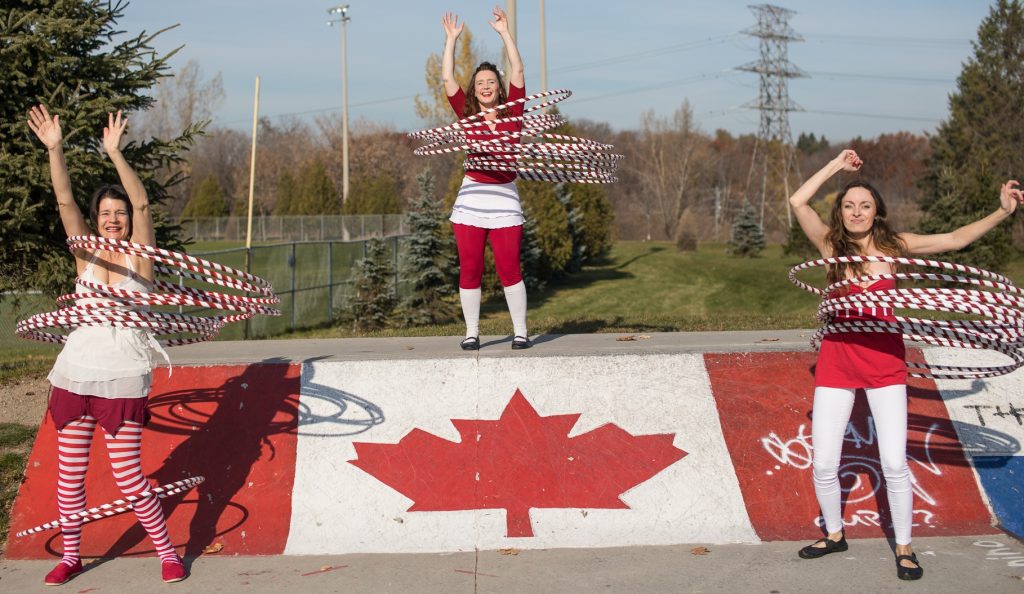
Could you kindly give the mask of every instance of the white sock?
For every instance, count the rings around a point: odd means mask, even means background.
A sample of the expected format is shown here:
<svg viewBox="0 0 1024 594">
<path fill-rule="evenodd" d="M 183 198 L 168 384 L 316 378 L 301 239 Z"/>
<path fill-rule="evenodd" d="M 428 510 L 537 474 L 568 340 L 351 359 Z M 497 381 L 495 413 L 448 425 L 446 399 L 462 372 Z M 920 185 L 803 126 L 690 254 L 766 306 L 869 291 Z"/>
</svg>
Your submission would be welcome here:
<svg viewBox="0 0 1024 594">
<path fill-rule="evenodd" d="M 510 312 L 513 324 L 515 336 L 528 337 L 527 330 L 526 316 L 527 312 L 527 294 L 524 282 L 522 281 L 512 286 L 504 287 L 505 298 Z"/>
<path fill-rule="evenodd" d="M 466 325 L 466 337 L 479 337 L 479 323 L 481 299 L 481 289 L 466 289 L 460 288 L 459 292 L 461 304 Z"/>
</svg>

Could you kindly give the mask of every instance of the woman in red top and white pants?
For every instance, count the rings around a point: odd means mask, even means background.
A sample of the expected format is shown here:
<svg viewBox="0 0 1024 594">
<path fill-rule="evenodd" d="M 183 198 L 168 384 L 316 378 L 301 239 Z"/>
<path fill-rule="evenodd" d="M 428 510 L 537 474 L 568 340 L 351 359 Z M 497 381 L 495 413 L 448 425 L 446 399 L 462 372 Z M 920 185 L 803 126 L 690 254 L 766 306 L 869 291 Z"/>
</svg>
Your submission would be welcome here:
<svg viewBox="0 0 1024 594">
<path fill-rule="evenodd" d="M 496 270 L 503 287 L 514 328 L 513 349 L 530 348 L 526 323 L 527 296 L 520 269 L 520 247 L 524 218 L 515 184 L 516 172 L 467 169 L 451 217 L 460 263 L 460 299 L 466 324 L 466 335 L 460 346 L 465 350 L 477 350 L 479 346 L 479 316 L 485 244 L 490 243 L 495 261 Z M 450 104 L 459 119 L 525 96 L 523 63 L 508 28 L 508 18 L 499 7 L 495 7 L 490 25 L 501 36 L 510 65 L 508 93 L 504 88 L 501 75 L 493 64 L 484 61 L 475 71 L 465 91 L 460 87 L 454 77 L 454 54 L 456 41 L 464 28 L 455 14 L 444 13 L 442 22 L 446 35 L 442 64 L 442 80 Z M 467 140 L 481 142 L 498 138 L 498 133 L 519 131 L 522 125 L 517 122 L 505 122 L 472 129 L 466 133 Z M 486 114 L 485 121 L 523 115 L 522 103 L 507 109 Z M 515 158 L 509 155 L 509 165 L 514 166 Z"/>
<path fill-rule="evenodd" d="M 828 536 L 800 550 L 799 556 L 808 560 L 848 549 L 844 536 L 838 470 L 842 446 L 853 405 L 855 389 L 864 388 L 872 412 L 895 536 L 898 578 L 909 580 L 919 579 L 924 573 L 911 547 L 913 496 L 910 472 L 906 460 L 907 408 L 905 350 L 901 335 L 894 333 L 830 333 L 823 339 L 815 371 L 815 388 L 812 418 L 813 476 L 815 489 Z M 845 150 L 796 190 L 789 200 L 801 228 L 824 258 L 847 256 L 898 256 L 934 254 L 964 248 L 1012 215 L 1023 196 L 1017 181 L 1007 181 L 1001 188 L 999 208 L 984 218 L 947 233 L 927 235 L 892 232 L 886 222 L 886 207 L 877 190 L 865 183 L 854 181 L 839 192 L 827 225 L 808 204 L 822 185 L 838 171 L 858 171 L 863 163 L 853 150 Z M 858 276 L 887 274 L 893 271 L 887 262 L 834 265 L 828 270 L 828 284 Z M 871 308 L 845 312 L 838 317 L 853 319 L 893 321 L 893 312 L 886 308 Z M 867 286 L 851 285 L 851 292 L 881 291 L 896 288 L 893 280 L 879 280 Z"/>
</svg>

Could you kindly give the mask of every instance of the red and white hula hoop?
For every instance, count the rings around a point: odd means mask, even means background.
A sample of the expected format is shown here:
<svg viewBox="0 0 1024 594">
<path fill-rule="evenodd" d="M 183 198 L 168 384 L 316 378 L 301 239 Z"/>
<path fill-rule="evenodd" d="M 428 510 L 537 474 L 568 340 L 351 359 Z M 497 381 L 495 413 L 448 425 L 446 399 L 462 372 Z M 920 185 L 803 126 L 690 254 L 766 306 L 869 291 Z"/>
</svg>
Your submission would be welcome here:
<svg viewBox="0 0 1024 594">
<path fill-rule="evenodd" d="M 624 157 L 610 152 L 614 146 L 582 138 L 545 132 L 565 123 L 565 119 L 557 114 L 526 114 L 538 111 L 567 99 L 573 93 L 565 88 L 539 93 L 484 110 L 452 124 L 411 133 L 410 137 L 422 140 L 426 143 L 413 152 L 417 155 L 430 155 L 466 152 L 465 169 L 515 172 L 523 179 L 544 181 L 586 183 L 612 183 L 616 181 L 614 174 L 618 161 Z M 486 116 L 515 105 L 524 104 L 537 99 L 545 99 L 538 104 L 525 108 L 522 116 L 500 116 L 496 119 L 486 120 Z M 501 123 L 519 123 L 521 131 L 494 131 L 489 126 Z"/>
<path fill-rule="evenodd" d="M 18 532 L 15 536 L 22 537 L 58 527 L 69 522 L 80 520 L 84 523 L 117 515 L 133 509 L 135 502 L 154 495 L 162 498 L 188 490 L 204 481 L 204 476 L 195 476 L 158 487 L 153 488 L 137 495 L 127 497 L 54 520 L 35 527 Z"/>
<path fill-rule="evenodd" d="M 101 326 L 146 329 L 156 336 L 188 334 L 193 335 L 158 341 L 165 346 L 175 346 L 213 339 L 225 324 L 247 319 L 257 314 L 280 315 L 280 311 L 269 306 L 279 302 L 269 282 L 255 275 L 193 256 L 142 244 L 93 236 L 73 236 L 68 239 L 70 250 L 110 251 L 149 259 L 155 262 L 155 272 L 176 278 L 178 282 L 156 279 L 152 292 L 126 290 L 77 278 L 76 283 L 90 291 L 63 295 L 57 298 L 58 310 L 34 315 L 17 323 L 15 331 L 20 337 L 48 342 L 64 343 L 66 334 L 50 331 L 55 328 L 70 329 L 80 326 Z M 206 308 L 234 313 L 209 316 L 150 310 L 151 306 Z M 187 281 L 232 289 L 242 294 L 230 294 L 182 285 Z"/>
<path fill-rule="evenodd" d="M 841 332 L 867 332 L 900 333 L 909 340 L 938 346 L 997 351 L 1013 361 L 1009 364 L 986 367 L 931 365 L 908 362 L 908 374 L 913 377 L 974 379 L 992 377 L 1008 373 L 1024 365 L 1024 293 L 1004 276 L 975 267 L 926 259 L 871 256 L 851 256 L 815 260 L 793 267 L 789 274 L 790 281 L 800 288 L 823 297 L 816 316 L 822 325 L 812 338 L 812 345 L 817 348 L 825 334 Z M 913 268 L 892 274 L 868 275 L 844 280 L 820 289 L 798 280 L 797 274 L 807 269 L 841 263 L 882 262 Z M 940 319 L 894 316 L 894 321 L 874 320 L 844 320 L 839 314 L 853 311 L 863 314 L 879 310 L 908 310 L 938 312 L 971 316 L 967 319 Z M 947 286 L 909 287 L 892 290 L 848 293 L 844 289 L 849 286 L 879 280 L 939 282 Z M 941 269 L 939 273 L 918 271 L 917 267 Z M 952 287 L 947 285 L 968 285 L 971 289 Z"/>
</svg>

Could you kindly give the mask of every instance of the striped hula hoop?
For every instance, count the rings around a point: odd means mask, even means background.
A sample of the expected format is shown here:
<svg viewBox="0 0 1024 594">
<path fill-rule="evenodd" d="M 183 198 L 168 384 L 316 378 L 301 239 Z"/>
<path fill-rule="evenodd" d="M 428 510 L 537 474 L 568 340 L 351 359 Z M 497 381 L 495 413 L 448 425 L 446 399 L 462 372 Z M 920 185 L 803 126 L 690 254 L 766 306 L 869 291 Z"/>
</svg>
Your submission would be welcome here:
<svg viewBox="0 0 1024 594">
<path fill-rule="evenodd" d="M 57 298 L 58 310 L 34 315 L 17 323 L 15 333 L 23 338 L 54 343 L 64 343 L 68 335 L 55 329 L 69 330 L 82 326 L 98 326 L 145 329 L 157 337 L 175 334 L 191 335 L 157 341 L 163 346 L 177 346 L 213 339 L 226 324 L 248 319 L 255 315 L 280 315 L 280 311 L 270 306 L 279 302 L 270 283 L 258 276 L 194 256 L 128 241 L 92 236 L 72 236 L 67 239 L 71 251 L 80 249 L 114 252 L 153 260 L 155 272 L 177 280 L 155 279 L 152 292 L 126 290 L 77 277 L 76 284 L 89 291 L 63 295 Z M 202 316 L 193 314 L 150 310 L 150 306 L 203 308 L 228 312 L 223 314 Z M 231 289 L 239 294 L 225 293 L 184 285 L 186 281 Z"/>
<path fill-rule="evenodd" d="M 1024 292 L 1005 276 L 971 266 L 926 259 L 878 256 L 845 256 L 814 260 L 797 265 L 790 270 L 789 279 L 793 284 L 822 298 L 817 310 L 817 319 L 822 325 L 811 338 L 812 347 L 819 348 L 822 338 L 831 333 L 859 332 L 882 333 L 900 333 L 907 340 L 943 347 L 992 350 L 1008 357 L 1011 363 L 986 367 L 943 365 L 907 362 L 909 376 L 951 379 L 973 379 L 993 377 L 1011 372 L 1024 365 Z M 801 271 L 836 264 L 864 263 L 881 262 L 915 268 L 907 271 L 846 279 L 820 289 L 796 277 Z M 936 319 L 893 315 L 894 321 L 843 319 L 842 314 L 852 311 L 873 311 L 878 309 L 922 311 L 971 316 L 966 319 Z M 914 287 L 852 294 L 845 291 L 848 286 L 879 280 L 907 281 L 939 283 L 945 286 Z M 921 271 L 916 268 L 940 269 L 940 273 Z"/>
<path fill-rule="evenodd" d="M 420 156 L 466 152 L 464 169 L 511 172 L 526 180 L 582 183 L 613 183 L 618 180 L 614 175 L 618 163 L 624 156 L 610 152 L 615 147 L 583 138 L 547 132 L 567 122 L 560 114 L 540 114 L 526 115 L 559 103 L 573 94 L 568 88 L 539 93 L 492 107 L 448 125 L 410 133 L 411 138 L 422 140 L 424 144 L 413 151 Z M 524 105 L 523 116 L 499 116 L 495 119 L 487 120 L 487 116 L 516 105 Z M 519 124 L 519 131 L 492 131 L 489 125 L 512 123 Z M 539 104 L 525 107 L 526 102 L 542 100 Z"/>
<path fill-rule="evenodd" d="M 39 525 L 35 527 L 18 532 L 15 536 L 19 538 L 58 527 L 64 524 L 80 520 L 85 523 L 121 514 L 132 509 L 137 501 L 152 496 L 162 498 L 188 490 L 204 481 L 204 476 L 195 476 L 158 487 L 153 488 L 140 494 L 123 498 Z"/>
</svg>

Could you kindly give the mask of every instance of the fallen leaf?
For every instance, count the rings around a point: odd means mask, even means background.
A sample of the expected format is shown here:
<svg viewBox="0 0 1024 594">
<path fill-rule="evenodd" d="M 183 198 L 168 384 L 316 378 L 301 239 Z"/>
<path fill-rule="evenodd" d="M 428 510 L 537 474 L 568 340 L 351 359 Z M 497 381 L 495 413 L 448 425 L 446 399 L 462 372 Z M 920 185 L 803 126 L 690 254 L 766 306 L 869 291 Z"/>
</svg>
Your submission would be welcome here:
<svg viewBox="0 0 1024 594">
<path fill-rule="evenodd" d="M 303 577 L 309 576 L 349 567 L 348 565 L 344 565 L 334 566 L 326 565 L 328 566 L 322 566 L 317 570 L 305 573 L 299 574 Z"/>
<path fill-rule="evenodd" d="M 518 389 L 497 420 L 452 419 L 461 439 L 453 442 L 416 428 L 409 432 L 397 444 L 354 442 L 357 458 L 349 462 L 412 500 L 410 512 L 492 509 L 506 509 L 506 537 L 533 537 L 530 509 L 557 508 L 630 509 L 618 495 L 646 481 L 688 454 L 673 445 L 674 434 L 633 435 L 611 422 L 585 433 L 568 437 L 581 414 L 541 416 Z"/>
<path fill-rule="evenodd" d="M 705 547 L 696 547 L 690 550 L 691 554 L 696 555 L 706 555 L 711 551 Z"/>
<path fill-rule="evenodd" d="M 222 543 L 215 543 L 208 546 L 203 549 L 202 554 L 215 554 L 223 550 L 224 546 Z"/>
<path fill-rule="evenodd" d="M 628 336 L 624 336 L 616 338 L 616 341 L 634 341 L 638 339 L 634 336 L 630 335 Z"/>
<path fill-rule="evenodd" d="M 503 555 L 509 555 L 513 556 L 518 555 L 520 549 L 512 548 L 503 548 L 498 551 Z"/>
<path fill-rule="evenodd" d="M 776 342 L 780 340 L 779 338 L 764 338 L 757 341 L 760 342 Z"/>
</svg>

